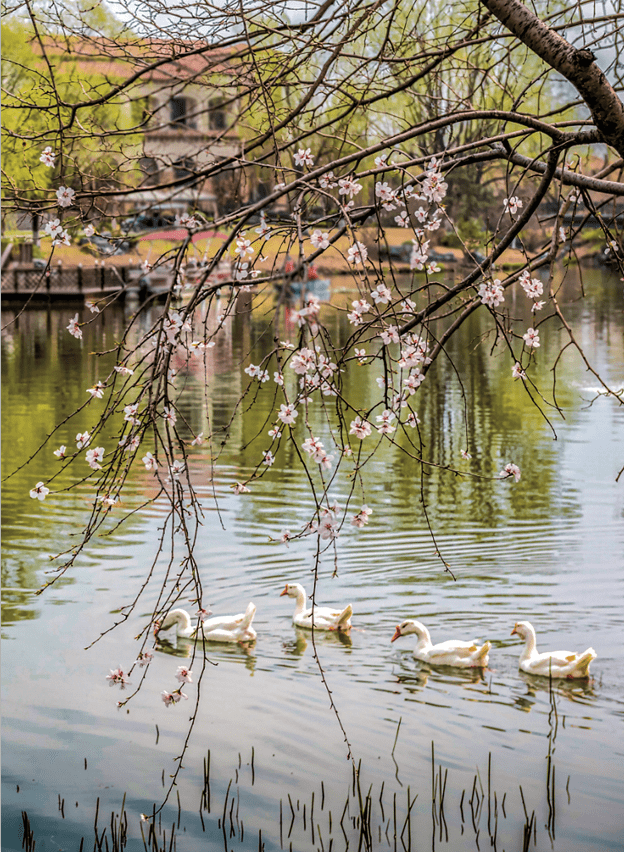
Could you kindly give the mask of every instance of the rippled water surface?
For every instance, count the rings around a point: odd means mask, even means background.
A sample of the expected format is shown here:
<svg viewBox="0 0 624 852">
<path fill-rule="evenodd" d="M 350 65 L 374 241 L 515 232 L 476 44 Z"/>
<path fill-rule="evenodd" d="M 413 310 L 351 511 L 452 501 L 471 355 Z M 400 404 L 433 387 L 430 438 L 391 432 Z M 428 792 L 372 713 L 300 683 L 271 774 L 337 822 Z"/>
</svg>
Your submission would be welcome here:
<svg viewBox="0 0 624 852">
<path fill-rule="evenodd" d="M 292 600 L 278 596 L 286 581 L 311 585 L 315 550 L 311 537 L 286 547 L 270 539 L 305 525 L 312 511 L 304 476 L 292 449 L 279 449 L 276 464 L 248 495 L 233 496 L 230 485 L 249 476 L 267 443 L 264 418 L 274 410 L 273 396 L 263 391 L 258 409 L 243 409 L 210 479 L 207 447 L 198 448 L 190 463 L 206 511 L 195 552 L 207 600 L 215 614 L 240 611 L 253 599 L 259 640 L 249 649 L 210 646 L 195 725 L 177 785 L 159 819 L 159 844 L 175 841 L 177 850 L 216 849 L 382 849 L 555 849 L 564 852 L 622 849 L 624 832 L 622 597 L 624 476 L 614 481 L 624 462 L 624 405 L 594 393 L 597 382 L 570 348 L 557 369 L 557 399 L 565 420 L 548 408 L 556 435 L 518 382 L 511 382 L 509 355 L 489 355 L 491 340 L 478 345 L 483 328 L 476 316 L 448 350 L 463 384 L 448 361 L 439 360 L 418 393 L 423 440 L 442 463 L 493 478 L 475 480 L 430 469 L 422 486 L 435 544 L 422 514 L 420 470 L 395 448 L 386 446 L 369 462 L 364 500 L 373 510 L 370 524 L 360 532 L 346 523 L 337 541 L 337 577 L 332 549 L 322 556 L 317 602 L 354 606 L 352 636 L 317 635 L 317 653 L 361 775 L 358 794 L 345 742 L 315 662 L 310 634 L 292 627 Z M 28 489 L 57 470 L 51 450 L 93 424 L 95 401 L 56 433 L 39 457 L 5 484 L 3 524 L 3 850 L 21 849 L 24 810 L 40 850 L 91 848 L 97 799 L 99 835 L 125 800 L 129 849 L 142 849 L 140 815 L 159 805 L 180 753 L 198 693 L 189 685 L 189 701 L 166 709 L 159 694 L 175 685 L 174 670 L 194 652 L 190 642 L 160 644 L 141 689 L 126 709 L 115 709 L 120 693 L 104 679 L 110 668 L 129 667 L 141 647 L 133 638 L 147 625 L 156 594 L 150 587 L 127 622 L 108 633 L 122 606 L 132 601 L 151 566 L 166 505 L 157 502 L 93 545 L 62 580 L 39 596 L 51 555 L 70 547 L 87 516 L 92 492 L 88 482 L 40 503 L 29 498 Z M 111 364 L 89 353 L 110 349 L 122 329 L 122 314 L 96 319 L 81 344 L 65 332 L 70 311 L 29 311 L 3 333 L 3 475 L 28 458 L 52 429 L 85 400 L 85 391 Z M 207 395 L 202 370 L 188 375 L 181 408 L 195 431 L 223 422 L 249 380 L 243 372 L 253 345 L 271 347 L 263 312 L 234 319 L 210 361 Z M 566 297 L 587 356 L 614 387 L 623 387 L 622 283 L 600 272 L 588 272 L 586 301 L 578 302 L 571 282 Z M 551 692 L 547 680 L 518 673 L 519 645 L 510 630 L 520 618 L 534 623 L 541 648 L 597 649 L 590 682 L 559 682 Z M 390 644 L 396 623 L 410 616 L 426 622 L 435 641 L 456 638 L 491 640 L 490 667 L 484 673 L 426 666 L 412 659 L 410 636 Z M 547 397 L 551 395 L 553 357 L 563 337 L 552 324 L 544 329 L 537 370 Z M 137 471 L 125 501 L 135 506 L 154 493 L 151 475 Z M 376 372 L 363 370 L 350 391 L 373 400 Z M 523 469 L 520 483 L 497 482 L 496 473 L 512 459 Z M 346 477 L 335 482 L 334 495 L 344 504 L 351 484 Z M 209 752 L 209 801 L 201 797 Z M 444 573 L 436 547 L 451 567 L 456 579 Z M 195 673 L 203 669 L 200 651 L 191 662 Z M 295 327 L 281 327 L 280 336 L 296 337 Z M 460 459 L 461 448 L 471 451 L 472 462 Z M 67 472 L 54 485 L 71 483 Z M 311 421 L 322 431 L 321 413 Z"/>
</svg>

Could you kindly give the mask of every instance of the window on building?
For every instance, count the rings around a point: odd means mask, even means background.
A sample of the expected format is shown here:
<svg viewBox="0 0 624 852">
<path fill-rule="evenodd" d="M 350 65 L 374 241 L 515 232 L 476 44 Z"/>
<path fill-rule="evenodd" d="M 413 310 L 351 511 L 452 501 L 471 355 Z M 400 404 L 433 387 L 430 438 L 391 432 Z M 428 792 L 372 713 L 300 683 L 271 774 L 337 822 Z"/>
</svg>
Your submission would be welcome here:
<svg viewBox="0 0 624 852">
<path fill-rule="evenodd" d="M 209 126 L 210 130 L 224 130 L 227 126 L 227 112 L 222 100 L 214 100 L 210 102 L 208 115 L 209 117 Z"/>
<path fill-rule="evenodd" d="M 194 128 L 195 124 L 192 114 L 193 107 L 190 99 L 185 97 L 174 97 L 169 100 L 170 116 L 170 121 L 173 124 Z"/>
</svg>

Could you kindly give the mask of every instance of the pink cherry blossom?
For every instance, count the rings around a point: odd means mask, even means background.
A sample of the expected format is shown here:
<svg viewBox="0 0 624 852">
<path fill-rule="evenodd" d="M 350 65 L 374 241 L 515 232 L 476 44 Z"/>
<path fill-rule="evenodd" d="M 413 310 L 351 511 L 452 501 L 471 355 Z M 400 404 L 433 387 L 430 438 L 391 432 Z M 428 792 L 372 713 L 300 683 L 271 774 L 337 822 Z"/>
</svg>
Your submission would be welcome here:
<svg viewBox="0 0 624 852">
<path fill-rule="evenodd" d="M 481 298 L 481 303 L 493 308 L 504 302 L 504 291 L 499 279 L 492 280 L 482 283 L 479 287 L 478 294 Z"/>
<path fill-rule="evenodd" d="M 303 346 L 290 360 L 290 366 L 298 375 L 303 375 L 314 365 L 315 355 L 314 351 Z"/>
<path fill-rule="evenodd" d="M 521 367 L 520 363 L 516 362 L 512 368 L 512 375 L 514 379 L 520 378 L 524 380 L 526 379 L 526 375 L 525 371 Z"/>
<path fill-rule="evenodd" d="M 282 373 L 275 370 L 274 375 L 274 382 L 280 386 L 284 386 L 284 378 Z"/>
<path fill-rule="evenodd" d="M 400 227 L 406 228 L 409 227 L 410 221 L 409 214 L 407 211 L 403 211 L 394 218 L 395 223 Z"/>
<path fill-rule="evenodd" d="M 367 524 L 368 524 L 370 514 L 372 514 L 372 510 L 367 505 L 363 505 L 359 513 L 354 516 L 351 521 L 351 524 L 357 528 L 361 528 Z"/>
<path fill-rule="evenodd" d="M 102 465 L 100 463 L 103 459 L 104 454 L 105 450 L 103 447 L 98 447 L 93 449 L 87 450 L 85 458 L 90 467 L 94 470 L 98 470 L 102 468 Z"/>
<path fill-rule="evenodd" d="M 294 161 L 296 166 L 302 166 L 306 165 L 310 167 L 314 166 L 314 158 L 309 147 L 305 149 L 301 148 L 294 156 Z"/>
<path fill-rule="evenodd" d="M 133 435 L 127 435 L 122 437 L 118 443 L 118 446 L 124 447 L 124 452 L 132 452 L 139 448 L 140 442 L 140 437 L 137 433 Z"/>
<path fill-rule="evenodd" d="M 406 421 L 406 425 L 410 426 L 411 428 L 415 428 L 420 422 L 420 420 L 415 412 L 410 412 Z"/>
<path fill-rule="evenodd" d="M 126 421 L 133 425 L 137 425 L 141 422 L 136 416 L 139 406 L 138 402 L 124 407 L 124 421 Z"/>
<path fill-rule="evenodd" d="M 139 656 L 135 662 L 136 665 L 137 663 L 140 667 L 144 667 L 150 663 L 154 657 L 153 653 L 149 651 L 145 651 L 141 653 L 140 652 Z"/>
<path fill-rule="evenodd" d="M 177 416 L 175 410 L 171 407 L 165 406 L 163 410 L 163 420 L 171 425 L 175 425 L 177 421 Z"/>
<path fill-rule="evenodd" d="M 130 683 L 120 666 L 117 670 L 110 670 L 110 674 L 106 676 L 106 679 L 109 680 L 109 686 L 118 685 L 123 689 L 125 685 Z"/>
<path fill-rule="evenodd" d="M 531 278 L 527 269 L 520 276 L 519 281 L 526 294 L 529 298 L 536 299 L 543 295 L 544 286 L 542 280 L 535 278 Z"/>
<path fill-rule="evenodd" d="M 165 704 L 167 707 L 174 703 L 173 695 L 165 690 L 161 693 L 161 695 L 162 699 Z"/>
<path fill-rule="evenodd" d="M 156 471 L 158 468 L 158 464 L 156 459 L 151 452 L 147 452 L 145 456 L 142 458 L 142 462 L 143 462 L 147 471 Z"/>
<path fill-rule="evenodd" d="M 236 241 L 236 246 L 235 253 L 239 255 L 243 260 L 247 253 L 251 256 L 255 251 L 253 247 L 251 246 L 251 242 L 243 237 L 239 237 Z"/>
<path fill-rule="evenodd" d="M 36 499 L 40 501 L 44 501 L 47 495 L 50 491 L 50 489 L 46 487 L 42 481 L 39 481 L 35 486 L 29 493 L 31 498 Z"/>
<path fill-rule="evenodd" d="M 321 188 L 326 189 L 330 189 L 336 187 L 335 175 L 334 177 L 333 171 L 330 171 L 320 177 L 319 178 L 319 184 Z"/>
<path fill-rule="evenodd" d="M 178 666 L 175 677 L 181 683 L 192 683 L 192 672 L 185 666 Z"/>
<path fill-rule="evenodd" d="M 49 168 L 53 168 L 55 164 L 55 159 L 56 155 L 50 146 L 47 146 L 43 151 L 40 157 L 40 161 Z"/>
<path fill-rule="evenodd" d="M 387 286 L 383 283 L 379 283 L 375 289 L 371 291 L 371 296 L 376 304 L 386 304 L 390 301 L 391 297 L 391 292 Z"/>
<path fill-rule="evenodd" d="M 517 210 L 523 207 L 523 201 L 517 197 L 513 196 L 512 197 L 503 199 L 503 204 L 505 212 L 509 212 L 514 215 L 517 211 Z"/>
<path fill-rule="evenodd" d="M 76 438 L 77 449 L 79 450 L 89 445 L 91 435 L 86 431 L 83 433 L 77 433 Z"/>
<path fill-rule="evenodd" d="M 204 608 L 199 609 L 196 614 L 198 616 L 202 623 L 211 615 L 212 615 L 212 611 L 211 610 L 207 610 Z"/>
<path fill-rule="evenodd" d="M 358 416 L 350 423 L 350 434 L 353 434 L 361 440 L 370 435 L 372 431 L 372 427 L 370 423 L 359 416 Z"/>
<path fill-rule="evenodd" d="M 290 530 L 288 529 L 284 529 L 281 534 L 280 541 L 280 542 L 284 544 L 288 547 L 292 535 Z"/>
<path fill-rule="evenodd" d="M 268 467 L 272 466 L 275 462 L 275 458 L 270 450 L 268 451 L 263 451 L 263 463 Z"/>
<path fill-rule="evenodd" d="M 424 226 L 425 230 L 432 231 L 439 229 L 442 223 L 442 218 L 438 210 L 431 218 L 430 217 Z"/>
<path fill-rule="evenodd" d="M 266 238 L 268 239 L 271 234 L 271 232 L 265 218 L 261 215 L 260 226 L 255 229 L 256 233 L 262 238 Z"/>
<path fill-rule="evenodd" d="M 92 395 L 92 398 L 97 398 L 101 399 L 103 397 L 103 393 L 106 387 L 106 385 L 99 380 L 93 387 L 87 389 L 86 391 Z"/>
<path fill-rule="evenodd" d="M 95 234 L 95 227 L 91 224 L 89 224 L 85 226 L 84 231 L 85 236 L 89 238 Z"/>
<path fill-rule="evenodd" d="M 396 427 L 392 425 L 392 422 L 395 418 L 395 414 L 387 409 L 382 412 L 383 413 L 375 418 L 380 425 L 376 428 L 380 434 L 391 434 L 396 431 Z"/>
<path fill-rule="evenodd" d="M 248 277 L 249 272 L 248 271 L 249 264 L 240 262 L 236 264 L 234 271 L 234 278 L 237 280 L 243 280 Z"/>
<path fill-rule="evenodd" d="M 523 336 L 524 341 L 527 348 L 539 348 L 540 346 L 539 334 L 538 331 L 532 328 L 528 328 L 526 333 Z"/>
<path fill-rule="evenodd" d="M 390 325 L 379 334 L 379 336 L 382 340 L 385 345 L 388 345 L 392 343 L 398 343 L 400 339 L 398 329 L 396 326 Z"/>
<path fill-rule="evenodd" d="M 380 198 L 382 202 L 390 202 L 394 196 L 394 192 L 387 182 L 378 181 L 375 185 L 375 193 L 376 197 Z"/>
<path fill-rule="evenodd" d="M 334 456 L 327 454 L 322 454 L 320 458 L 314 458 L 324 470 L 330 470 L 332 466 Z"/>
<path fill-rule="evenodd" d="M 433 261 L 426 264 L 426 272 L 429 274 L 433 274 L 441 271 L 441 267 L 439 267 L 435 261 Z"/>
<path fill-rule="evenodd" d="M 338 535 L 338 523 L 333 512 L 325 512 L 325 513 L 318 527 L 319 534 L 321 539 L 333 541 Z"/>
<path fill-rule="evenodd" d="M 100 313 L 100 309 L 98 305 L 95 303 L 89 300 L 85 300 L 85 306 L 90 312 L 95 314 Z"/>
<path fill-rule="evenodd" d="M 170 468 L 170 475 L 172 479 L 178 479 L 180 475 L 184 472 L 186 466 L 184 461 L 180 460 L 174 460 Z"/>
<path fill-rule="evenodd" d="M 201 432 L 191 441 L 191 445 L 199 446 L 203 444 L 205 440 L 203 432 Z"/>
<path fill-rule="evenodd" d="M 76 314 L 70 321 L 66 329 L 70 332 L 70 334 L 78 339 L 81 339 L 83 335 L 82 331 L 78 324 L 78 314 Z"/>
<path fill-rule="evenodd" d="M 57 458 L 61 459 L 65 458 L 66 449 L 67 449 L 65 445 L 61 445 L 57 450 L 54 450 L 54 454 Z"/>
<path fill-rule="evenodd" d="M 338 181 L 339 189 L 339 195 L 346 195 L 351 198 L 362 190 L 362 186 L 353 176 L 349 176 Z"/>
<path fill-rule="evenodd" d="M 233 490 L 234 494 L 249 493 L 250 489 L 245 485 L 239 482 L 237 482 L 230 486 Z"/>
<path fill-rule="evenodd" d="M 269 430 L 268 431 L 268 435 L 274 440 L 278 439 L 282 437 L 282 432 L 276 427 Z"/>
<path fill-rule="evenodd" d="M 75 192 L 72 188 L 60 186 L 56 193 L 57 197 L 57 202 L 60 207 L 70 207 L 73 203 L 73 199 Z"/>
<path fill-rule="evenodd" d="M 318 438 L 312 436 L 306 439 L 305 439 L 302 445 L 302 449 L 313 457 L 316 462 L 320 463 L 322 459 L 327 455 L 323 444 Z"/>
<path fill-rule="evenodd" d="M 172 700 L 174 704 L 179 703 L 182 698 L 188 701 L 188 695 L 182 692 L 180 688 L 172 693 Z"/>
<path fill-rule="evenodd" d="M 504 478 L 514 477 L 516 482 L 520 481 L 521 476 L 521 472 L 519 467 L 513 463 L 508 463 L 504 468 L 499 474 L 499 477 Z"/>
<path fill-rule="evenodd" d="M 467 450 L 463 449 L 460 449 L 460 454 L 464 459 L 469 460 L 473 457 L 471 455 Z"/>
<path fill-rule="evenodd" d="M 196 229 L 200 227 L 202 223 L 195 216 L 184 213 L 176 217 L 175 223 L 177 227 L 178 226 L 184 227 L 188 229 Z"/>
<path fill-rule="evenodd" d="M 97 501 L 100 501 L 105 508 L 109 509 L 113 507 L 119 500 L 119 496 L 114 496 L 110 494 L 103 495 L 97 495 Z"/>
<path fill-rule="evenodd" d="M 444 182 L 441 174 L 435 171 L 428 171 L 427 176 L 422 185 L 422 192 L 424 197 L 431 202 L 439 203 L 443 200 L 447 193 L 448 185 Z"/>
<path fill-rule="evenodd" d="M 326 249 L 330 246 L 329 237 L 329 233 L 323 232 L 319 229 L 316 229 L 312 234 L 310 238 L 312 245 L 316 248 Z"/>
<path fill-rule="evenodd" d="M 289 425 L 293 425 L 298 414 L 297 410 L 295 409 L 294 405 L 290 404 L 281 404 L 280 409 L 278 413 L 278 417 L 284 424 Z"/>
<path fill-rule="evenodd" d="M 115 371 L 122 375 L 133 375 L 133 370 L 125 366 L 121 365 L 115 365 L 114 368 Z"/>
<path fill-rule="evenodd" d="M 545 303 L 544 301 L 535 301 L 531 307 L 531 312 L 535 313 L 543 308 Z"/>
<path fill-rule="evenodd" d="M 363 243 L 356 241 L 356 243 L 348 249 L 347 256 L 347 260 L 351 263 L 358 264 L 364 264 L 369 255 L 366 247 Z"/>
<path fill-rule="evenodd" d="M 44 228 L 44 233 L 49 236 L 54 237 L 58 234 L 60 234 L 63 230 L 62 224 L 58 218 L 56 218 L 47 222 Z"/>
<path fill-rule="evenodd" d="M 413 395 L 420 385 L 424 380 L 425 376 L 418 367 L 403 381 L 404 390 L 410 395 Z"/>
</svg>

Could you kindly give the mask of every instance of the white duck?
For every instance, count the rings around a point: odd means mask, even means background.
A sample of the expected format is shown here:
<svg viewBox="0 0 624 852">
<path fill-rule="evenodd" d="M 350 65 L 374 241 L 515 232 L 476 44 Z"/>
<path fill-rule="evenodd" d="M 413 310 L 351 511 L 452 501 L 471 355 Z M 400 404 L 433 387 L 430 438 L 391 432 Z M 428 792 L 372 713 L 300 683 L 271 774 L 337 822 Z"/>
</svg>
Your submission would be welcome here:
<svg viewBox="0 0 624 852">
<path fill-rule="evenodd" d="M 256 640 L 257 633 L 251 625 L 256 612 L 256 606 L 250 601 L 245 612 L 236 615 L 215 617 L 207 619 L 200 625 L 199 630 L 204 640 L 214 642 L 247 642 Z M 184 638 L 194 638 L 198 632 L 198 626 L 193 624 L 188 613 L 182 609 L 174 609 L 169 612 L 156 630 L 156 634 L 161 631 L 165 631 L 175 626 L 177 636 Z"/>
<path fill-rule="evenodd" d="M 304 628 L 320 630 L 341 631 L 349 630 L 351 626 L 352 607 L 350 603 L 342 611 L 325 607 L 306 608 L 306 591 L 300 583 L 286 584 L 280 596 L 286 595 L 292 598 L 296 598 L 296 605 L 293 620 L 294 624 Z"/>
<path fill-rule="evenodd" d="M 487 640 L 480 648 L 476 643 L 457 640 L 450 640 L 434 645 L 432 644 L 429 631 L 421 622 L 414 620 L 406 620 L 397 626 L 391 641 L 393 642 L 401 636 L 414 633 L 419 638 L 412 655 L 417 659 L 435 665 L 443 665 L 459 667 L 488 667 L 488 654 L 492 644 Z"/>
<path fill-rule="evenodd" d="M 532 625 L 528 621 L 516 622 L 511 635 L 517 635 L 525 641 L 525 646 L 521 654 L 519 662 L 519 668 L 526 673 L 556 678 L 589 678 L 589 664 L 598 656 L 592 647 L 580 654 L 568 651 L 556 651 L 539 654 L 536 647 L 536 634 Z"/>
</svg>

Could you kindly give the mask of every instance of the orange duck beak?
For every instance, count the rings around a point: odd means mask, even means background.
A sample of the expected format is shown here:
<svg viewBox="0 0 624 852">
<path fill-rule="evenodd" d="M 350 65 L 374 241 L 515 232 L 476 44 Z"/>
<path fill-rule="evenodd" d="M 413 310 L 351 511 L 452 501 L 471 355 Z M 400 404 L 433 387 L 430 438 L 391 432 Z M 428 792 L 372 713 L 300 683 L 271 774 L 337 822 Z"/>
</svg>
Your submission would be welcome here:
<svg viewBox="0 0 624 852">
<path fill-rule="evenodd" d="M 288 585 L 287 583 L 284 589 L 280 594 L 280 596 L 283 596 L 288 594 Z"/>
<path fill-rule="evenodd" d="M 397 626 L 394 634 L 391 640 L 392 643 L 402 635 L 400 628 L 400 626 Z"/>
</svg>

